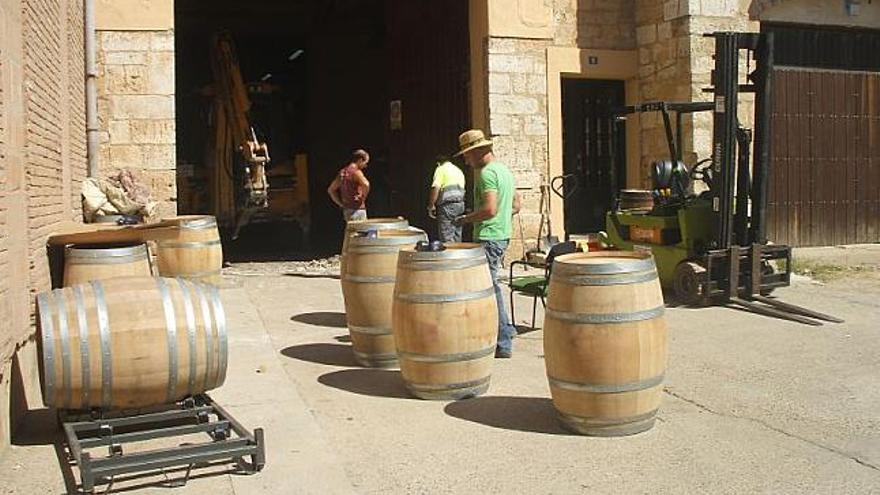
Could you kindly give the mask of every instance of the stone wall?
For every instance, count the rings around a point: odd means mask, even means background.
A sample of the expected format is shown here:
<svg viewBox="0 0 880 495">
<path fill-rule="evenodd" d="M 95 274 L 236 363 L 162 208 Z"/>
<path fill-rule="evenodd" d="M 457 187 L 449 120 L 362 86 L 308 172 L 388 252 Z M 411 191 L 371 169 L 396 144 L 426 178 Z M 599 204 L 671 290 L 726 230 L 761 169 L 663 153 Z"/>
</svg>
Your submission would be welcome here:
<svg viewBox="0 0 880 495">
<path fill-rule="evenodd" d="M 694 101 L 707 100 L 708 96 L 702 92 L 702 88 L 709 87 L 711 82 L 711 72 L 714 67 L 713 56 L 715 52 L 714 39 L 704 37 L 703 34 L 718 31 L 759 31 L 759 25 L 749 19 L 748 10 L 750 2 L 737 0 L 712 1 L 708 0 L 691 0 L 689 34 L 691 79 L 690 96 Z M 701 159 L 711 156 L 712 138 L 712 113 L 702 113 L 694 116 L 692 133 L 692 147 Z M 740 94 L 739 118 L 744 126 L 751 127 L 753 123 L 754 97 L 749 94 Z M 741 76 L 748 70 L 743 59 L 740 68 Z"/>
<path fill-rule="evenodd" d="M 522 2 L 502 5 L 498 0 L 492 0 L 489 22 L 490 35 L 486 43 L 488 108 L 488 130 L 494 140 L 496 155 L 510 167 L 515 176 L 523 204 L 522 213 L 515 226 L 514 239 L 510 250 L 511 256 L 518 257 L 522 251 L 519 239 L 523 237 L 531 244 L 536 237 L 540 224 L 541 186 L 549 180 L 548 129 L 547 49 L 555 46 L 627 50 L 635 47 L 633 0 L 541 0 L 526 10 Z M 500 21 L 498 16 L 503 7 L 508 9 Z"/>
<path fill-rule="evenodd" d="M 579 0 L 577 11 L 577 46 L 584 48 L 611 49 L 634 49 L 636 45 L 636 0 Z"/>
<path fill-rule="evenodd" d="M 25 410 L 40 408 L 40 402 L 32 308 L 34 294 L 51 288 L 46 249 L 47 236 L 63 222 L 81 218 L 79 186 L 86 173 L 85 155 L 83 21 L 82 2 L 71 0 L 0 0 L 0 152 L 0 452 L 9 445 L 12 428 L 23 418 Z"/>
<path fill-rule="evenodd" d="M 639 55 L 639 101 L 692 101 L 691 81 L 692 73 L 690 64 L 691 48 L 689 5 L 687 1 L 671 0 L 637 0 L 636 23 L 636 33 Z M 667 141 L 662 117 L 656 113 L 641 115 L 640 152 L 641 188 L 650 188 L 650 167 L 651 162 L 669 157 Z M 693 162 L 692 152 L 693 148 L 692 141 L 686 137 L 683 146 L 686 161 Z M 684 135 L 689 137 L 691 125 L 690 119 L 684 119 Z"/>
<path fill-rule="evenodd" d="M 98 103 L 100 127 L 102 131 L 99 166 L 102 175 L 107 175 L 123 168 L 136 170 L 151 190 L 154 198 L 159 202 L 159 215 L 164 216 L 176 215 L 176 195 L 175 98 L 175 76 L 174 35 L 172 30 L 154 31 L 131 31 L 103 30 L 98 32 Z"/>
<path fill-rule="evenodd" d="M 545 50 L 549 43 L 541 40 L 521 40 L 506 38 L 491 38 L 488 47 L 490 131 L 494 144 L 495 154 L 509 166 L 515 177 L 523 203 L 521 219 L 526 239 L 535 239 L 540 218 L 540 186 L 544 182 L 548 166 L 546 60 Z M 516 245 L 511 252 L 521 252 L 520 246 Z"/>
</svg>

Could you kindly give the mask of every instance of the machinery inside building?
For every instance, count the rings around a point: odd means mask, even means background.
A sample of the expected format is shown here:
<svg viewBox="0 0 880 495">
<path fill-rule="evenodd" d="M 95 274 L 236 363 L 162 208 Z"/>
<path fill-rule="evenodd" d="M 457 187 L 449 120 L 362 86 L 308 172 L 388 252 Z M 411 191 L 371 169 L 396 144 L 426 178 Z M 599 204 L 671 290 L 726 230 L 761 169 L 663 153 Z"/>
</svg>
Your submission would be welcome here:
<svg viewBox="0 0 880 495">
<path fill-rule="evenodd" d="M 372 155 L 367 173 L 372 188 L 367 206 L 371 216 L 404 215 L 416 224 L 426 221 L 424 207 L 435 156 L 453 151 L 457 134 L 470 125 L 468 11 L 467 1 L 443 2 L 393 0 L 297 1 L 261 0 L 245 4 L 224 0 L 209 3 L 185 0 L 176 2 L 178 209 L 180 214 L 211 214 L 217 217 L 226 238 L 237 238 L 232 244 L 271 243 L 329 253 L 338 247 L 343 225 L 341 215 L 326 195 L 326 188 L 353 149 L 364 148 Z M 265 166 L 240 150 L 266 145 Z"/>
</svg>

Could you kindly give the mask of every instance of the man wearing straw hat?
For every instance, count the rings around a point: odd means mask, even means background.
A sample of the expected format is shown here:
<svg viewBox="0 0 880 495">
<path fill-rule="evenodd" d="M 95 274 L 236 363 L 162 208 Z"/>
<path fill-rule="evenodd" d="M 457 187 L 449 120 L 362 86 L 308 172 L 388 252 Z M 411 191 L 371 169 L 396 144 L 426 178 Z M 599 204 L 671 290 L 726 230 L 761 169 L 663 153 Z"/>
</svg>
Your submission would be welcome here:
<svg viewBox="0 0 880 495">
<path fill-rule="evenodd" d="M 513 341 L 517 331 L 508 319 L 498 275 L 512 232 L 512 216 L 518 212 L 520 207 L 519 198 L 515 190 L 514 178 L 508 167 L 496 159 L 492 149 L 492 141 L 487 139 L 481 130 L 469 130 L 459 136 L 459 151 L 456 156 L 463 155 L 465 162 L 475 171 L 474 212 L 457 218 L 456 224 L 474 223 L 474 239 L 482 244 L 485 249 L 493 281 L 497 304 L 499 326 L 495 358 L 511 358 Z"/>
<path fill-rule="evenodd" d="M 341 209 L 345 221 L 367 220 L 366 200 L 370 190 L 370 184 L 363 171 L 368 166 L 370 159 L 369 154 L 363 149 L 353 151 L 348 164 L 339 171 L 336 177 L 327 190 L 328 194 L 333 202 Z"/>
</svg>

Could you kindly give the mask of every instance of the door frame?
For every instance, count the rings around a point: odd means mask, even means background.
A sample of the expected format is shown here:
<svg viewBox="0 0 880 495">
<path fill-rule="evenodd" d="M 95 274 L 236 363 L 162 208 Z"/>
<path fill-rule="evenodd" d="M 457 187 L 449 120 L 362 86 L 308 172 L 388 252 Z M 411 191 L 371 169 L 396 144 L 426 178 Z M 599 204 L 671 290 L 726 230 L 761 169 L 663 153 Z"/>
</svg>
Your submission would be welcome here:
<svg viewBox="0 0 880 495">
<path fill-rule="evenodd" d="M 548 125 L 548 144 L 549 160 L 546 181 L 563 173 L 563 162 L 564 150 L 562 138 L 563 129 L 562 110 L 562 78 L 598 79 L 605 80 L 624 80 L 626 105 L 635 104 L 638 100 L 639 89 L 638 80 L 638 50 L 602 50 L 559 47 L 549 47 L 547 51 Z M 640 164 L 640 124 L 638 118 L 628 118 L 626 123 L 627 187 L 637 187 L 641 183 Z M 551 192 L 550 197 L 550 216 L 553 233 L 563 239 L 565 234 L 564 201 Z"/>
</svg>

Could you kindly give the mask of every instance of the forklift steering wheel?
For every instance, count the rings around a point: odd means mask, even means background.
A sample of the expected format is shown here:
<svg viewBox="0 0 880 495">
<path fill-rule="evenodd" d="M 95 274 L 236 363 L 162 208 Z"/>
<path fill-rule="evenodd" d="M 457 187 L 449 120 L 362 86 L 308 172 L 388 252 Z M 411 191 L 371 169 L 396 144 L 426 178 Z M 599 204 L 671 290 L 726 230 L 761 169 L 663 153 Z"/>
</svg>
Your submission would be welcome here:
<svg viewBox="0 0 880 495">
<path fill-rule="evenodd" d="M 568 191 L 566 191 L 566 182 L 577 178 L 574 174 L 567 174 L 558 176 L 552 178 L 550 182 L 550 189 L 558 196 L 564 200 L 566 200 L 574 194 L 578 187 L 577 181 L 575 180 L 573 185 L 569 186 Z"/>
<path fill-rule="evenodd" d="M 712 172 L 712 165 L 713 163 L 711 158 L 707 158 L 700 161 L 691 169 L 690 176 L 693 181 L 697 181 L 698 180 L 704 182 L 711 190 L 713 181 Z"/>
</svg>

